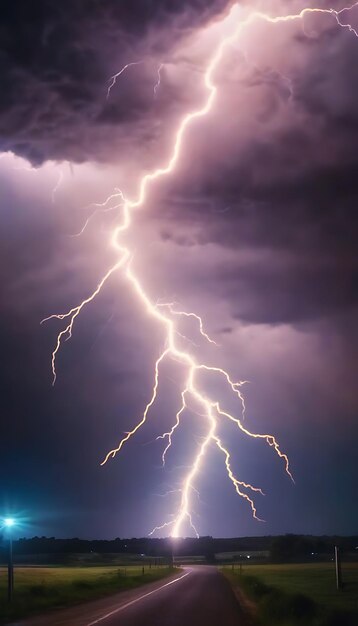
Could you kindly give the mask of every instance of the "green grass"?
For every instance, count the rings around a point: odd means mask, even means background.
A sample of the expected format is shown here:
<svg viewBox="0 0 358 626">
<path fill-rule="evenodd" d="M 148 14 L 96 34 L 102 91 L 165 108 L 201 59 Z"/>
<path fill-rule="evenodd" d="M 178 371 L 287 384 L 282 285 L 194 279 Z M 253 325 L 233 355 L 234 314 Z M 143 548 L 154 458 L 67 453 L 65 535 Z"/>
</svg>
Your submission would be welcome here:
<svg viewBox="0 0 358 626">
<path fill-rule="evenodd" d="M 7 602 L 7 572 L 5 568 L 0 568 L 0 623 L 5 623 L 10 620 L 46 611 L 50 609 L 63 607 L 112 594 L 124 590 L 132 589 L 148 582 L 156 581 L 173 573 L 173 569 L 161 566 L 150 568 L 147 564 L 144 568 L 144 575 L 142 566 L 130 566 L 116 567 L 110 566 L 94 567 L 15 567 L 14 584 L 14 596 L 11 605 Z"/>
<path fill-rule="evenodd" d="M 342 564 L 342 570 L 344 586 L 340 591 L 336 590 L 334 563 L 316 563 L 312 564 L 249 565 L 243 566 L 241 576 L 238 569 L 233 571 L 227 566 L 224 571 L 234 585 L 239 585 L 249 597 L 255 601 L 258 607 L 258 619 L 259 623 L 276 626 L 278 624 L 301 624 L 318 626 L 322 624 L 342 626 L 353 623 L 358 623 L 358 563 Z"/>
<path fill-rule="evenodd" d="M 342 566 L 343 580 L 345 584 L 343 590 L 337 591 L 336 586 L 334 563 L 306 564 L 255 565 L 244 567 L 243 572 L 247 575 L 257 576 L 264 584 L 279 588 L 289 593 L 302 593 L 307 595 L 317 602 L 335 609 L 353 609 L 358 610 L 358 563 L 350 563 Z"/>
</svg>

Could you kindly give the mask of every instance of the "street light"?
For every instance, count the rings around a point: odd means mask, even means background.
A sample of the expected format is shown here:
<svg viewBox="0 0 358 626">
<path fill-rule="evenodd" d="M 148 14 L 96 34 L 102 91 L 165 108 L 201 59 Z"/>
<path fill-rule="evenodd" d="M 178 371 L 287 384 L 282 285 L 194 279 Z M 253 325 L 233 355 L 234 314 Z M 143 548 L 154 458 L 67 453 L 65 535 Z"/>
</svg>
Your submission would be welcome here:
<svg viewBox="0 0 358 626">
<path fill-rule="evenodd" d="M 5 526 L 9 528 L 13 526 L 14 526 L 15 522 L 16 521 L 12 518 L 5 518 L 4 523 Z"/>
<path fill-rule="evenodd" d="M 3 520 L 3 524 L 8 531 L 9 540 L 8 551 L 8 601 L 10 602 L 12 601 L 14 585 L 13 561 L 12 538 L 11 529 L 16 523 L 15 519 L 11 517 L 8 517 Z"/>
</svg>

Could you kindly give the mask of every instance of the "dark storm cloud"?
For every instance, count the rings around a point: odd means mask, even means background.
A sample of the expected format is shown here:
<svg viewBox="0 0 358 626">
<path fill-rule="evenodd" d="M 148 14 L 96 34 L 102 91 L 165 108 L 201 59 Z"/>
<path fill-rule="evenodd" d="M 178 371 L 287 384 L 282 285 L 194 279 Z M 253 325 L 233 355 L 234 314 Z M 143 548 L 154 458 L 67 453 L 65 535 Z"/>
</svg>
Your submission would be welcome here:
<svg viewBox="0 0 358 626">
<path fill-rule="evenodd" d="M 165 83 L 153 106 L 153 88 L 160 60 L 172 61 L 172 50 L 183 36 L 216 15 L 227 2 L 120 1 L 28 2 L 2 2 L 0 147 L 27 156 L 35 164 L 47 159 L 108 161 L 106 166 L 74 166 L 74 177 L 67 171 L 54 204 L 50 192 L 58 177 L 57 165 L 49 164 L 35 173 L 16 171 L 17 161 L 7 156 L 1 164 L 1 347 L 2 413 L 6 427 L 1 440 L 1 491 L 20 508 L 29 507 L 32 519 L 53 508 L 52 522 L 39 524 L 40 534 L 117 535 L 145 534 L 173 509 L 167 502 L 153 505 L 153 494 L 178 486 L 173 468 L 189 461 L 172 449 L 167 473 L 158 468 L 162 449 L 155 438 L 174 418 L 180 401 L 178 379 L 164 364 L 161 372 L 160 401 L 143 431 L 110 465 L 99 468 L 103 455 L 136 423 L 150 397 L 154 363 L 163 344 L 163 333 L 145 314 L 121 275 L 114 275 L 97 300 L 83 310 L 75 325 L 72 340 L 64 344 L 58 358 L 58 381 L 51 387 L 51 354 L 61 322 L 54 320 L 40 327 L 43 316 L 68 310 L 91 292 L 113 260 L 106 215 L 93 220 L 82 238 L 66 237 L 81 228 L 92 201 L 101 201 L 117 183 L 127 192 L 128 180 L 117 165 L 126 166 L 130 146 L 136 144 L 141 156 L 132 168 L 134 179 L 143 165 L 142 153 L 153 145 L 150 168 L 164 162 L 171 146 L 173 125 L 165 126 L 170 110 L 181 113 L 196 105 L 195 83 L 202 84 L 202 69 L 185 47 L 174 71 L 184 58 L 195 70 Z M 305 31 L 282 28 L 266 32 L 246 53 L 232 48 L 224 74 L 217 77 L 220 88 L 215 112 L 191 127 L 176 174 L 155 187 L 144 212 L 136 214 L 133 266 L 153 299 L 174 299 L 205 317 L 205 327 L 218 341 L 219 347 L 207 346 L 210 364 L 222 360 L 235 377 L 250 380 L 246 393 L 250 424 L 259 431 L 273 430 L 292 459 L 297 487 L 293 488 L 268 449 L 268 466 L 260 449 L 240 448 L 239 469 L 269 494 L 265 500 L 267 525 L 258 528 L 226 482 L 218 464 L 209 467 L 210 496 L 199 532 L 230 535 L 263 532 L 353 532 L 352 494 L 354 490 L 356 393 L 354 377 L 357 261 L 356 256 L 357 155 L 356 151 L 358 40 L 327 19 L 305 23 Z M 144 58 L 144 63 L 131 68 L 106 101 L 107 78 L 127 62 Z M 300 4 L 272 2 L 280 13 Z M 157 152 L 158 133 L 166 142 L 164 158 Z M 116 156 L 116 178 L 107 172 Z M 337 509 L 343 512 L 340 523 L 334 515 Z M 200 107 L 207 94 L 199 93 Z M 193 428 L 188 414 L 186 428 Z"/>
<path fill-rule="evenodd" d="M 225 247 L 250 247 L 258 252 L 256 260 L 243 265 L 232 263 L 226 268 L 219 266 L 215 275 L 221 289 L 234 303 L 234 314 L 246 321 L 297 322 L 327 315 L 356 304 L 357 267 L 355 249 L 357 184 L 355 174 L 358 164 L 355 137 L 358 124 L 356 85 L 358 81 L 358 47 L 356 38 L 329 19 L 320 20 L 318 32 L 307 22 L 308 37 L 299 30 L 287 42 L 288 65 L 284 78 L 268 58 L 266 68 L 250 59 L 236 58 L 233 65 L 248 66 L 236 83 L 232 80 L 222 84 L 223 101 L 232 99 L 234 93 L 244 91 L 241 107 L 246 97 L 258 94 L 259 106 L 254 102 L 251 117 L 244 112 L 253 130 L 242 142 L 241 129 L 233 130 L 233 111 L 228 110 L 229 141 L 220 140 L 220 132 L 207 141 L 205 134 L 199 137 L 199 150 L 193 149 L 179 183 L 183 181 L 191 197 L 172 209 L 174 231 L 164 227 L 165 237 L 184 245 L 214 241 Z M 39 2 L 31 11 L 28 2 L 7 3 L 3 6 L 1 63 L 3 84 L 0 117 L 2 147 L 25 155 L 35 163 L 50 158 L 81 160 L 92 158 L 108 159 L 116 147 L 124 150 L 130 143 L 147 144 L 155 137 L 158 118 L 165 111 L 151 108 L 156 66 L 149 68 L 146 63 L 135 66 L 120 85 L 120 98 L 105 99 L 105 78 L 124 64 L 148 54 L 158 59 L 167 54 L 180 36 L 216 15 L 227 2 L 149 2 L 119 3 L 107 1 L 84 3 Z M 176 225 L 180 213 L 180 220 L 197 221 L 201 227 L 198 235 L 178 234 Z M 166 93 L 168 107 L 176 105 L 180 92 Z M 261 255 L 260 250 L 271 250 L 271 258 Z M 221 128 L 222 120 L 217 118 L 214 126 Z M 207 150 L 207 142 L 216 148 Z M 302 57 L 304 65 L 296 63 Z"/>
<path fill-rule="evenodd" d="M 25 0 L 7 0 L 1 5 L 0 48 L 1 101 L 0 108 L 0 147 L 2 151 L 10 150 L 38 164 L 48 159 L 85 161 L 89 158 L 107 159 L 111 149 L 121 147 L 121 125 L 141 119 L 151 100 L 157 66 L 151 67 L 150 63 L 170 54 L 171 47 L 186 33 L 218 14 L 228 4 L 227 0 L 192 0 L 184 2 L 180 0 L 91 1 L 73 0 L 62 2 L 54 0 L 39 0 L 35 5 Z M 125 81 L 120 102 L 106 104 L 107 79 L 125 64 L 143 58 L 148 62 L 140 68 L 133 69 L 135 84 Z M 112 135 L 115 126 L 117 135 Z"/>
</svg>

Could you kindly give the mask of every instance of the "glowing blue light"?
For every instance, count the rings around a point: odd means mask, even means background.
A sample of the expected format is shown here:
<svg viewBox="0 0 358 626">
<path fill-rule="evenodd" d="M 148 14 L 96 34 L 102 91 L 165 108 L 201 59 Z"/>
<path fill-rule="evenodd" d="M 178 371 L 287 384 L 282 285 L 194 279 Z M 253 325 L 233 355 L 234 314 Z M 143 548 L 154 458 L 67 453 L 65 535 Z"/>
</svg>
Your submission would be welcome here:
<svg viewBox="0 0 358 626">
<path fill-rule="evenodd" d="M 4 519 L 4 525 L 9 528 L 15 525 L 15 521 L 14 519 L 9 517 Z"/>
</svg>

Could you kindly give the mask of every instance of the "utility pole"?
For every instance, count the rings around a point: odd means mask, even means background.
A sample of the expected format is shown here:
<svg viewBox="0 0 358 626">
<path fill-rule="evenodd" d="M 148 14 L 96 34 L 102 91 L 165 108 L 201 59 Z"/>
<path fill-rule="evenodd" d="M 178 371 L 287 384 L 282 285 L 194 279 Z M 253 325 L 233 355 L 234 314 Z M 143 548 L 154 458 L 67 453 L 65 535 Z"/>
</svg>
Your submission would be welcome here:
<svg viewBox="0 0 358 626">
<path fill-rule="evenodd" d="M 174 556 L 175 543 L 175 539 L 174 537 L 170 537 L 170 547 L 169 562 L 169 566 L 172 568 L 174 568 L 175 563 Z"/>
<path fill-rule="evenodd" d="M 340 590 L 342 587 L 341 563 L 339 548 L 338 546 L 335 546 L 335 562 L 336 580 L 336 584 L 337 590 Z"/>
<path fill-rule="evenodd" d="M 11 602 L 13 597 L 14 582 L 13 561 L 12 537 L 11 532 L 10 531 L 9 535 L 8 554 L 8 601 Z"/>
<path fill-rule="evenodd" d="M 16 519 L 11 517 L 7 517 L 0 521 L 2 527 L 8 532 L 8 601 L 11 602 L 13 597 L 14 583 L 13 558 L 12 532 L 12 528 L 16 525 Z"/>
</svg>

